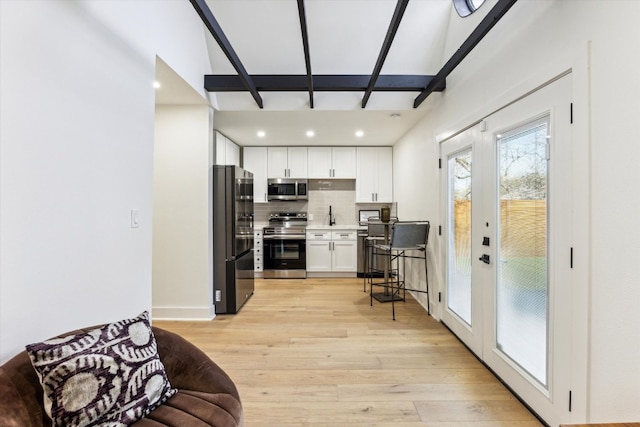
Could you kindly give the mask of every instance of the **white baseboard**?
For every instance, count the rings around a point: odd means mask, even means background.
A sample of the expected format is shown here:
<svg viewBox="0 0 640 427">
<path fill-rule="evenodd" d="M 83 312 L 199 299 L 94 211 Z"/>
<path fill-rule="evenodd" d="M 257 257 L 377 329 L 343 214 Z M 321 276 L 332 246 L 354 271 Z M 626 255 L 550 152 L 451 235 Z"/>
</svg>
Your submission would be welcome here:
<svg viewBox="0 0 640 427">
<path fill-rule="evenodd" d="M 156 306 L 152 307 L 152 320 L 171 320 L 208 321 L 215 318 L 215 309 L 214 305 L 207 307 L 176 307 Z"/>
<path fill-rule="evenodd" d="M 344 272 L 310 272 L 308 270 L 306 274 L 308 278 L 357 278 L 357 273 L 355 272 L 350 273 Z"/>
</svg>

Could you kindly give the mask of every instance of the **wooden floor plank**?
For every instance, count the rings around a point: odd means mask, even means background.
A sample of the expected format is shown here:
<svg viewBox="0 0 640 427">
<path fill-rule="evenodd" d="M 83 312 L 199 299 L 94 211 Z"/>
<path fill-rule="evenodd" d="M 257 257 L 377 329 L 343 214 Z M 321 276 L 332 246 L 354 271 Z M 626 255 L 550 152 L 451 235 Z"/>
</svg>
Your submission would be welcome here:
<svg viewBox="0 0 640 427">
<path fill-rule="evenodd" d="M 369 295 L 363 292 L 361 279 L 324 279 L 257 280 L 255 293 L 237 315 L 220 315 L 210 322 L 155 321 L 154 325 L 177 332 L 200 348 L 225 370 L 236 383 L 242 399 L 247 427 L 278 426 L 282 427 L 305 426 L 326 427 L 339 425 L 377 427 L 486 427 L 492 426 L 537 427 L 541 425 L 467 349 L 441 324 L 426 314 L 425 309 L 411 298 L 396 304 L 396 321 L 391 320 L 391 305 L 375 302 L 371 307 Z"/>
</svg>

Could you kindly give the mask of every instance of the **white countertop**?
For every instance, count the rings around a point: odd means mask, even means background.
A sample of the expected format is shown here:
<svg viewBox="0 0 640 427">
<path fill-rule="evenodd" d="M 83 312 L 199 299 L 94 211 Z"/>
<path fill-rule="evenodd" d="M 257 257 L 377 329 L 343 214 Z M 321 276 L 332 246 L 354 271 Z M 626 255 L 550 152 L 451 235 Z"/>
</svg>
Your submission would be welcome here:
<svg viewBox="0 0 640 427">
<path fill-rule="evenodd" d="M 326 225 L 307 225 L 306 229 L 309 230 L 357 230 L 362 227 L 358 225 L 357 224 L 347 225 L 335 225 L 331 226 L 324 224 Z"/>
</svg>

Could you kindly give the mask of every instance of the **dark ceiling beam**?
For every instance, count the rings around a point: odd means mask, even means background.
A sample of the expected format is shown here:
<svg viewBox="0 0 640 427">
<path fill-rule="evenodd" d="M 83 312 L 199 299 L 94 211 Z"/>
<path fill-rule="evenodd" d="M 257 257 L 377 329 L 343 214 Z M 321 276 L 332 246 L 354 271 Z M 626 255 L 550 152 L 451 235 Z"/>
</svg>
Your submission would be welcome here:
<svg viewBox="0 0 640 427">
<path fill-rule="evenodd" d="M 414 108 L 416 108 L 434 91 L 436 87 L 442 87 L 445 83 L 446 78 L 463 60 L 498 22 L 516 2 L 518 0 L 498 0 L 494 7 L 488 13 L 461 46 L 436 75 L 426 88 L 414 101 Z"/>
<path fill-rule="evenodd" d="M 410 0 L 398 0 L 396 6 L 394 13 L 392 18 L 384 41 L 375 66 L 368 85 L 363 97 L 361 107 L 365 108 L 378 78 L 385 61 L 388 53 L 409 1 Z"/>
<path fill-rule="evenodd" d="M 368 90 L 371 75 L 313 75 L 314 90 L 325 92 L 333 91 L 337 92 L 346 91 L 356 92 Z M 430 83 L 434 77 L 429 75 L 380 75 L 372 91 L 403 92 L 419 92 L 424 90 Z M 304 75 L 252 75 L 251 77 L 259 91 L 281 92 L 302 91 L 308 91 L 308 76 Z M 239 92 L 247 90 L 238 75 L 205 75 L 205 90 L 212 92 Z M 434 88 L 438 91 L 444 90 L 444 86 Z"/>
<path fill-rule="evenodd" d="M 227 57 L 238 74 L 245 88 L 249 91 L 260 108 L 263 108 L 263 101 L 257 89 L 255 84 L 247 72 L 220 26 L 207 5 L 205 0 L 189 0 L 205 25 L 207 27 L 222 50 Z"/>
<path fill-rule="evenodd" d="M 298 6 L 300 24 L 301 28 L 303 45 L 307 75 L 307 81 L 309 94 L 309 98 L 310 108 L 313 109 L 314 107 L 314 99 L 313 92 L 314 88 L 310 57 L 309 42 L 306 19 L 304 0 L 297 0 Z"/>
</svg>

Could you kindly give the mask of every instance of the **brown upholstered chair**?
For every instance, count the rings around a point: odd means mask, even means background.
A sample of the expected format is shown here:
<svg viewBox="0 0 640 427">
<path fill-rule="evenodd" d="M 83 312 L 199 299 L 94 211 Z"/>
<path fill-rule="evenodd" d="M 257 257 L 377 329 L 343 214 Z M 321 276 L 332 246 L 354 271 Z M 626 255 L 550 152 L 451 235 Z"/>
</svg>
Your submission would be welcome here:
<svg viewBox="0 0 640 427">
<path fill-rule="evenodd" d="M 158 346 L 158 352 L 172 386 L 178 389 L 178 393 L 143 419 L 133 424 L 134 427 L 159 427 L 164 426 L 187 427 L 227 427 L 244 425 L 241 401 L 235 385 L 225 372 L 198 348 L 178 335 L 159 328 L 152 327 Z M 0 367 L 0 427 L 50 427 L 52 424 L 43 407 L 43 390 L 26 351 L 23 351 Z M 61 336 L 88 331 L 94 327 L 67 333 Z"/>
</svg>

